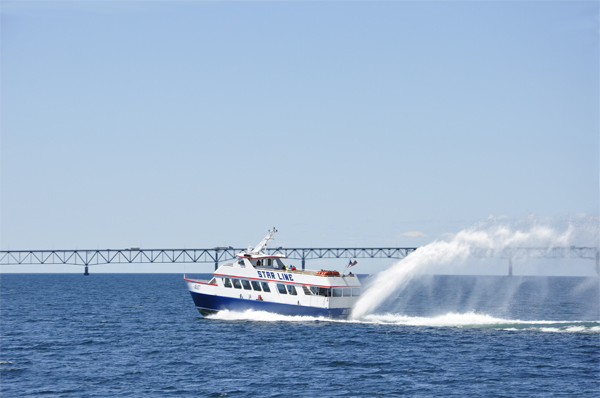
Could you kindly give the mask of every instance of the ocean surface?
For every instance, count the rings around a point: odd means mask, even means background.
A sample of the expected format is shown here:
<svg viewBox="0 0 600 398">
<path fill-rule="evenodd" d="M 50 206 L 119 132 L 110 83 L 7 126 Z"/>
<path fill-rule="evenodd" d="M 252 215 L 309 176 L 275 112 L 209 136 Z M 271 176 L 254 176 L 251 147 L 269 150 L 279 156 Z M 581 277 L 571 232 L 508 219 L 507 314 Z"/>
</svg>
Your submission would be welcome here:
<svg viewBox="0 0 600 398">
<path fill-rule="evenodd" d="M 376 312 L 358 321 L 335 321 L 324 319 L 280 316 L 264 313 L 222 313 L 204 318 L 197 312 L 180 274 L 171 274 L 19 274 L 0 275 L 0 397 L 336 397 L 600 397 L 600 306 L 599 279 L 574 277 L 426 276 L 414 279 L 405 290 L 395 292 Z"/>
</svg>

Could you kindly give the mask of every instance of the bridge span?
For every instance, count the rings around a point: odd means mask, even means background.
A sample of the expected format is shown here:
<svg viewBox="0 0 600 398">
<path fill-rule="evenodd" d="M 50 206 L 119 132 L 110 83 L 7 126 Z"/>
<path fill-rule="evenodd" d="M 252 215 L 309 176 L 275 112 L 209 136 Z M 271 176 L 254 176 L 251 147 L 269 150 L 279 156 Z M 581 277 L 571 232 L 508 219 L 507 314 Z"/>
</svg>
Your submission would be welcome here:
<svg viewBox="0 0 600 398">
<path fill-rule="evenodd" d="M 220 262 L 227 261 L 234 259 L 236 254 L 246 250 L 232 247 L 218 247 L 207 249 L 142 249 L 134 247 L 128 249 L 116 250 L 109 249 L 99 250 L 16 250 L 0 251 L 0 265 L 43 264 L 56 264 L 84 266 L 86 276 L 89 271 L 88 267 L 94 265 L 122 263 L 214 263 L 216 270 Z M 501 249 L 471 248 L 471 256 L 478 258 L 503 258 L 508 260 L 508 275 L 512 277 L 513 269 L 513 259 L 528 258 L 546 258 L 550 259 L 565 258 L 574 258 L 595 260 L 595 270 L 600 276 L 600 249 L 595 247 L 572 247 L 508 247 Z M 382 258 L 403 259 L 419 248 L 412 247 L 362 248 L 280 248 L 264 248 L 268 254 L 280 253 L 288 258 L 300 260 L 304 270 L 306 260 L 330 258 Z"/>
<path fill-rule="evenodd" d="M 118 250 L 34 250 L 12 251 L 0 251 L 0 265 L 39 264 L 63 264 L 84 266 L 88 273 L 88 266 L 95 265 L 117 263 L 215 263 L 215 271 L 221 262 L 234 259 L 236 254 L 246 250 L 232 247 L 218 247 L 207 249 L 142 249 L 134 247 L 128 249 Z M 417 248 L 281 248 L 264 248 L 268 254 L 280 253 L 288 258 L 301 260 L 304 270 L 306 260 L 328 258 L 389 258 L 402 259 Z"/>
</svg>

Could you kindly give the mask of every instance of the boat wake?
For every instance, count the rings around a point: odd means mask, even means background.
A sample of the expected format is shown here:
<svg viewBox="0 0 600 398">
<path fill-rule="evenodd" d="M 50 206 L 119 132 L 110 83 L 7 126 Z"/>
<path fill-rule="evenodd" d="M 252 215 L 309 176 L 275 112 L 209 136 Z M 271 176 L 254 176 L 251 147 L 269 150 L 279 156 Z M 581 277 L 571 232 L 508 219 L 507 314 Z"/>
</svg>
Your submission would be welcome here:
<svg viewBox="0 0 600 398">
<path fill-rule="evenodd" d="M 433 317 L 415 317 L 398 314 L 375 314 L 367 315 L 361 320 L 364 322 L 383 324 L 394 324 L 412 326 L 443 327 L 476 328 L 488 328 L 510 330 L 530 330 L 564 332 L 577 332 L 600 333 L 600 321 L 565 321 L 543 320 L 525 320 L 496 318 L 487 314 L 471 312 L 465 313 L 455 313 L 451 312 L 445 314 Z"/>
<path fill-rule="evenodd" d="M 413 327 L 458 328 L 481 329 L 495 329 L 511 331 L 567 332 L 574 333 L 591 333 L 600 334 L 600 321 L 589 321 L 517 320 L 496 318 L 487 314 L 474 312 L 460 313 L 451 312 L 433 317 L 420 317 L 389 313 L 383 314 L 370 314 L 358 319 L 346 320 L 307 316 L 289 316 L 260 311 L 249 310 L 242 312 L 222 311 L 204 318 L 212 320 L 265 322 L 324 322 L 393 325 Z"/>
<path fill-rule="evenodd" d="M 224 310 L 222 310 L 217 313 L 206 316 L 204 318 L 215 320 L 242 321 L 276 322 L 282 321 L 287 322 L 293 322 L 332 321 L 328 318 L 309 316 L 289 316 L 263 311 L 258 311 L 250 310 L 239 312 Z"/>
</svg>

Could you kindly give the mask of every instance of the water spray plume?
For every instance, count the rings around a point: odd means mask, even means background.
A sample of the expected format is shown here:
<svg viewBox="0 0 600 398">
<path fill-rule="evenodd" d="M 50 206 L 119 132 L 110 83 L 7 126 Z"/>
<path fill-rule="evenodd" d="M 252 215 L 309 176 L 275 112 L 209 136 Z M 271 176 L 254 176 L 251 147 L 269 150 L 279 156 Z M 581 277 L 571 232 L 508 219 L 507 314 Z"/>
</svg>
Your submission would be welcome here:
<svg viewBox="0 0 600 398">
<path fill-rule="evenodd" d="M 350 316 L 354 319 L 360 319 L 372 312 L 394 293 L 403 290 L 413 277 L 427 272 L 433 267 L 461 264 L 470 256 L 474 249 L 487 251 L 491 255 L 508 247 L 546 247 L 569 246 L 584 239 L 586 244 L 596 246 L 598 241 L 598 217 L 584 216 L 566 219 L 541 219 L 531 216 L 511 224 L 492 217 L 485 222 L 471 228 L 463 230 L 447 240 L 435 241 L 417 250 L 385 271 L 377 275 L 371 285 L 354 307 Z"/>
</svg>

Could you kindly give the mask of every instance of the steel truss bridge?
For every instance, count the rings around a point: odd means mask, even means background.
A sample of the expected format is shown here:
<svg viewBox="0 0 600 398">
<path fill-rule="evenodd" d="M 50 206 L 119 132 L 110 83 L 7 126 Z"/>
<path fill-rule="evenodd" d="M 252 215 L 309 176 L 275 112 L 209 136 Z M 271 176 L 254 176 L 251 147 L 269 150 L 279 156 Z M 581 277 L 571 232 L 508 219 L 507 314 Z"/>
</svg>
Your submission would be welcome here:
<svg viewBox="0 0 600 398">
<path fill-rule="evenodd" d="M 570 258 L 577 258 L 582 259 L 595 260 L 595 269 L 597 274 L 600 275 L 600 248 L 592 247 L 581 247 L 572 246 L 568 247 L 508 247 L 500 249 L 471 248 L 471 256 L 479 258 L 488 258 L 493 257 L 507 259 L 509 267 L 508 275 L 512 277 L 513 271 L 513 259 L 528 258 L 545 258 L 549 259 Z"/>
<path fill-rule="evenodd" d="M 88 267 L 94 265 L 118 263 L 215 263 L 215 270 L 221 262 L 228 261 L 236 258 L 236 254 L 246 250 L 232 247 L 217 247 L 209 249 L 144 249 L 134 248 L 119 250 L 36 250 L 0 251 L 0 265 L 41 264 L 56 264 L 85 266 L 85 274 L 88 274 Z M 471 249 L 471 256 L 478 258 L 503 258 L 508 260 L 509 266 L 509 275 L 512 275 L 513 267 L 512 263 L 513 259 L 526 258 L 546 258 L 550 259 L 565 258 L 574 258 L 595 260 L 595 270 L 600 276 L 600 252 L 598 247 L 572 247 L 510 247 L 499 249 L 475 248 Z M 303 270 L 306 260 L 334 258 L 380 258 L 403 259 L 418 248 L 264 248 L 267 254 L 282 254 L 290 259 L 301 260 Z"/>
<path fill-rule="evenodd" d="M 60 264 L 85 266 L 88 273 L 88 266 L 115 263 L 214 263 L 216 271 L 220 262 L 236 259 L 236 254 L 246 250 L 232 247 L 218 247 L 209 249 L 143 249 L 135 248 L 120 250 L 39 250 L 13 251 L 0 251 L 0 265 L 39 264 Z M 386 258 L 403 259 L 417 248 L 275 248 L 265 248 L 264 251 L 268 254 L 282 254 L 290 259 L 297 259 L 302 261 L 302 269 L 305 269 L 305 261 L 311 259 L 336 258 Z"/>
</svg>

